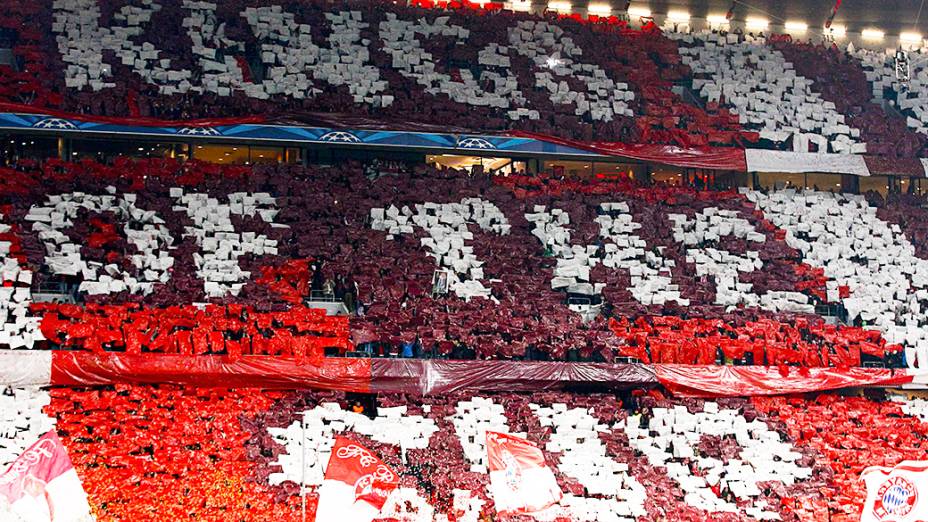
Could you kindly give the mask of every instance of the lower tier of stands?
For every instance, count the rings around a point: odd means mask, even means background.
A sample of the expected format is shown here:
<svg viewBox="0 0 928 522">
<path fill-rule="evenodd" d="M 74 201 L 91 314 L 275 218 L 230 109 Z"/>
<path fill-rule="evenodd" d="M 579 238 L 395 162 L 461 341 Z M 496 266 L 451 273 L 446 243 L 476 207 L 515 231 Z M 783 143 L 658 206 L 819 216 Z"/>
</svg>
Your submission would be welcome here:
<svg viewBox="0 0 928 522">
<path fill-rule="evenodd" d="M 7 464 L 34 438 L 54 425 L 68 450 L 98 520 L 182 519 L 217 520 L 269 519 L 302 521 L 301 485 L 306 485 L 306 516 L 311 521 L 324 469 L 336 434 L 346 434 L 372 450 L 400 475 L 400 487 L 390 498 L 378 520 L 434 521 L 439 520 L 479 521 L 496 516 L 487 488 L 485 430 L 520 434 L 543 448 L 565 498 L 539 520 L 601 521 L 606 520 L 722 520 L 857 521 L 865 494 L 859 475 L 863 467 L 926 459 L 928 401 L 917 399 L 882 400 L 826 395 L 804 398 L 727 399 L 715 401 L 668 399 L 657 392 L 615 395 L 550 392 L 471 395 L 453 394 L 426 398 L 385 394 L 375 402 L 337 392 L 264 392 L 241 389 L 181 389 L 168 386 L 121 386 L 101 389 L 6 389 L 0 397 L 0 461 Z"/>
</svg>

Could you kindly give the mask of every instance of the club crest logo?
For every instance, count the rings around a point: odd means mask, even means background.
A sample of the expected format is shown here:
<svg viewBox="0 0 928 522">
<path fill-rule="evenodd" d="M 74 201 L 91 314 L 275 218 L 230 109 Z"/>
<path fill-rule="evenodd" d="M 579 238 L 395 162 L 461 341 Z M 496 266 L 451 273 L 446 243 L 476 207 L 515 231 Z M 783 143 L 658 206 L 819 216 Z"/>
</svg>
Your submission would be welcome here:
<svg viewBox="0 0 928 522">
<path fill-rule="evenodd" d="M 520 465 L 510 451 L 503 449 L 501 453 L 501 458 L 504 465 L 506 485 L 514 492 L 519 490 L 522 479 L 522 471 Z"/>
<path fill-rule="evenodd" d="M 906 516 L 911 512 L 917 501 L 917 490 L 913 483 L 903 477 L 892 477 L 881 484 L 877 491 L 877 496 L 874 507 L 873 514 L 880 520 Z"/>
</svg>

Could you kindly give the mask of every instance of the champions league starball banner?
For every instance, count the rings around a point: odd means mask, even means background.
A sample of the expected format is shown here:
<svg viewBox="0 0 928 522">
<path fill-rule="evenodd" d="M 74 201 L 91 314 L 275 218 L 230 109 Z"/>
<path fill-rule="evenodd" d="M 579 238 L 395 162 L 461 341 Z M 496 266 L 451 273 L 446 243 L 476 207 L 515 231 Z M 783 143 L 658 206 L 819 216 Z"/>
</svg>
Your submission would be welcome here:
<svg viewBox="0 0 928 522">
<path fill-rule="evenodd" d="M 873 466 L 864 470 L 861 476 L 867 487 L 867 497 L 861 517 L 861 522 L 915 522 L 928 520 L 928 462 L 905 461 L 892 468 Z"/>
</svg>

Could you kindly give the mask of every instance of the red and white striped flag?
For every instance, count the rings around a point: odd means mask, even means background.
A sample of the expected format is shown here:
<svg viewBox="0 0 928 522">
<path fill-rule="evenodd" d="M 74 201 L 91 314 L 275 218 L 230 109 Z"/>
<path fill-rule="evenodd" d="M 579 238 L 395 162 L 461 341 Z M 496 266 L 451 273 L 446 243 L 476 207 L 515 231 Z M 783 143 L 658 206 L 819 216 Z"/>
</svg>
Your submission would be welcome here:
<svg viewBox="0 0 928 522">
<path fill-rule="evenodd" d="M 525 439 L 507 434 L 487 431 L 486 436 L 490 489 L 497 511 L 500 515 L 530 513 L 543 510 L 558 502 L 562 497 L 562 493 L 551 470 L 546 464 L 544 455 L 538 447 Z"/>
<path fill-rule="evenodd" d="M 84 522 L 93 520 L 86 494 L 64 446 L 53 430 L 44 435 L 18 458 L 9 467 L 0 477 L 0 520 L 8 521 L 45 522 Z"/>
<path fill-rule="evenodd" d="M 892 468 L 873 466 L 864 470 L 861 475 L 867 486 L 867 496 L 860 522 L 914 522 L 928 520 L 928 462 L 905 461 Z"/>
<path fill-rule="evenodd" d="M 366 447 L 339 435 L 337 438 L 327 465 L 324 480 L 318 491 L 319 496 L 315 521 L 320 522 L 370 522 L 377 516 L 389 496 L 398 487 L 399 477 Z"/>
</svg>

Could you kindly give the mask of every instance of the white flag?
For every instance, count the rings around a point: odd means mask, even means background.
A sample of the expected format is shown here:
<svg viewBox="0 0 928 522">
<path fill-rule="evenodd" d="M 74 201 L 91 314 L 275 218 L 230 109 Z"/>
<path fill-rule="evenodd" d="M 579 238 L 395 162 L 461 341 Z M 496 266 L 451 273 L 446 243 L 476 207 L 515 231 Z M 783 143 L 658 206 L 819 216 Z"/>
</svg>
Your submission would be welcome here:
<svg viewBox="0 0 928 522">
<path fill-rule="evenodd" d="M 527 440 L 511 435 L 487 431 L 486 435 L 490 484 L 490 489 L 498 514 L 512 514 L 531 513 L 543 510 L 558 502 L 562 497 L 562 493 L 551 470 L 546 464 L 543 452 L 536 446 Z"/>
<path fill-rule="evenodd" d="M 914 522 L 928 520 L 928 462 L 904 461 L 893 468 L 879 467 L 870 467 L 864 470 L 860 477 L 867 485 L 867 496 L 860 522 Z"/>
<path fill-rule="evenodd" d="M 7 522 L 22 520 L 28 522 L 87 522 L 93 520 L 86 494 L 64 446 L 53 429 L 43 436 L 20 456 L 0 477 L 0 520 Z"/>
</svg>

